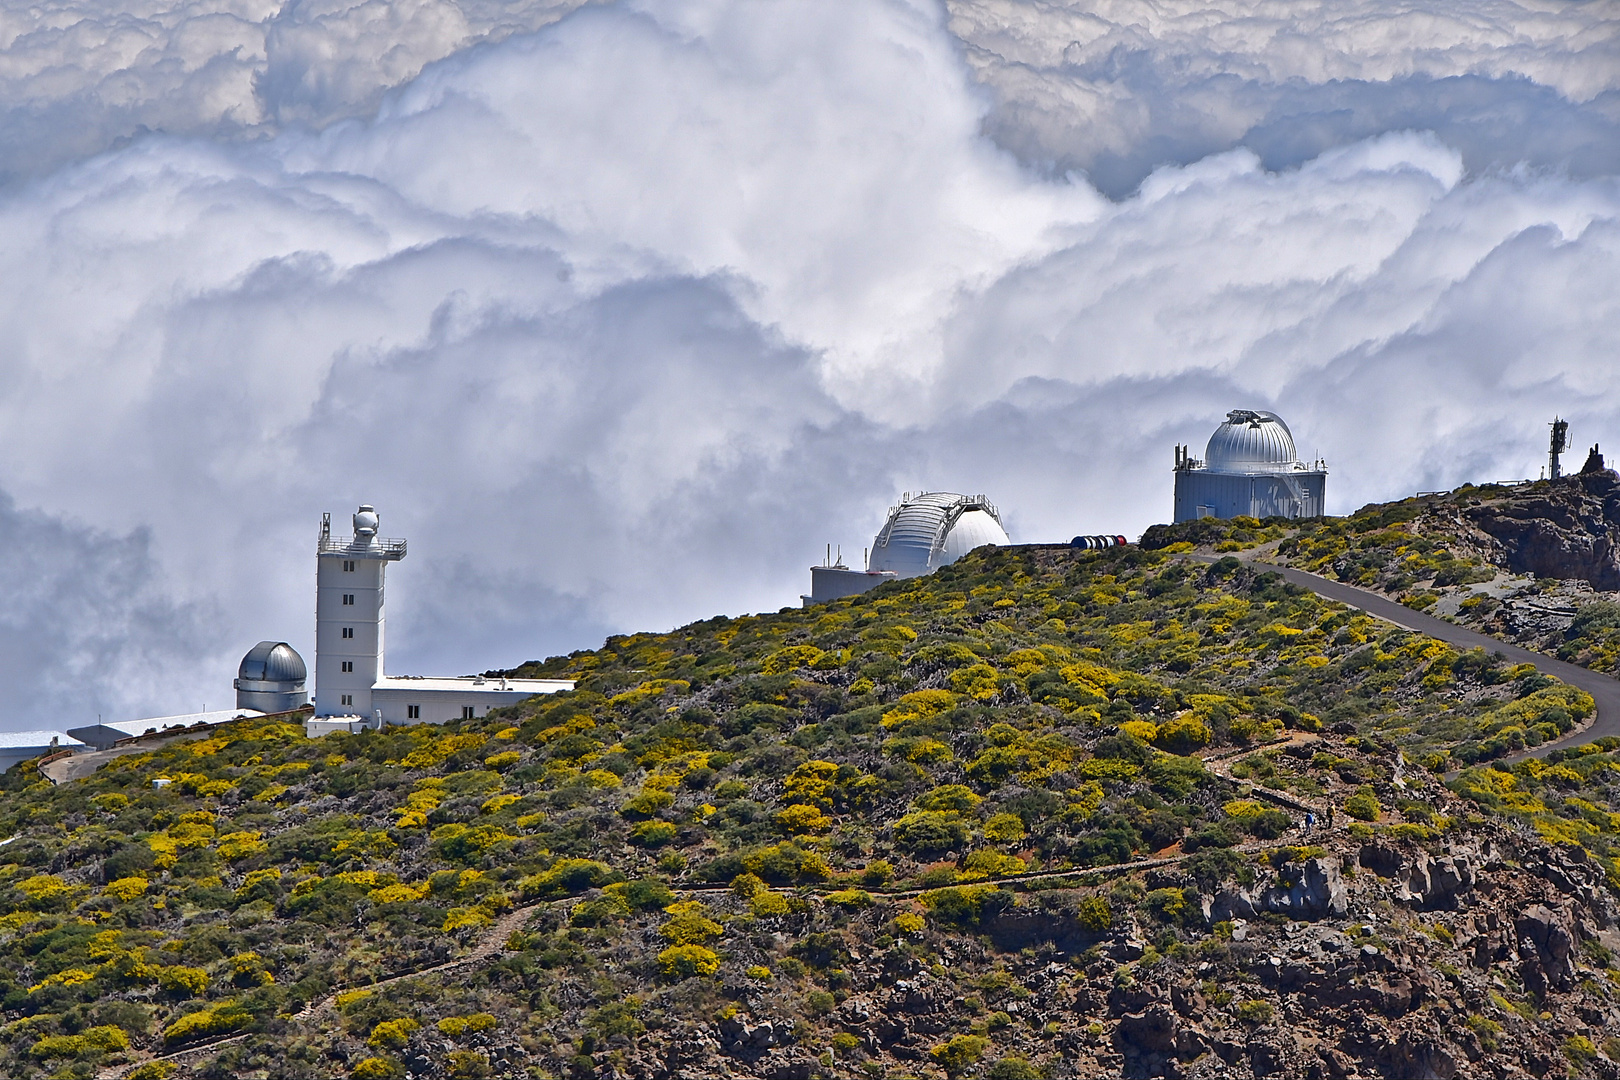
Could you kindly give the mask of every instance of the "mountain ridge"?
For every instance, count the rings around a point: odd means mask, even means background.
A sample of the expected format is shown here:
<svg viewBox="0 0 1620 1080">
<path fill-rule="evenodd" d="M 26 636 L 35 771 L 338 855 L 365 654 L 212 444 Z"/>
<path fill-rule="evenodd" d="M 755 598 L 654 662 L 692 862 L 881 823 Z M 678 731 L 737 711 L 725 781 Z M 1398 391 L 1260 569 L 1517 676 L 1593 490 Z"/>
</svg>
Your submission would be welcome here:
<svg viewBox="0 0 1620 1080">
<path fill-rule="evenodd" d="M 936 573 L 821 606 L 629 635 L 513 672 L 576 677 L 578 688 L 471 721 L 306 740 L 293 726 L 245 721 L 203 739 L 127 756 L 59 788 L 22 766 L 6 774 L 0 860 L 0 1070 L 30 1076 L 990 1076 L 1501 1075 L 1599 1075 L 1620 1053 L 1604 1041 L 1617 979 L 1615 806 L 1605 778 L 1620 769 L 1617 739 L 1507 766 L 1482 753 L 1448 785 L 1459 749 L 1558 738 L 1591 712 L 1591 697 L 1536 672 L 1386 625 L 1234 559 L 1201 566 L 1162 550 L 983 549 Z"/>
</svg>

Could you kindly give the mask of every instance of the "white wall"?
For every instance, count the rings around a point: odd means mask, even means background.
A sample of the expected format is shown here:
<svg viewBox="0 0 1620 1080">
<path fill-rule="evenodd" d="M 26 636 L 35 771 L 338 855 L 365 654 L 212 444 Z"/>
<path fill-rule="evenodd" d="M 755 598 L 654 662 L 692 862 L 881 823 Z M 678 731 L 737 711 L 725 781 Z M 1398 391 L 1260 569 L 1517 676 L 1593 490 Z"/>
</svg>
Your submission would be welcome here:
<svg viewBox="0 0 1620 1080">
<path fill-rule="evenodd" d="M 384 649 L 384 580 L 387 560 L 348 553 L 320 554 L 317 559 L 316 716 L 355 715 L 370 718 L 373 709 L 372 686 L 383 673 Z M 351 639 L 343 636 L 344 627 L 354 630 Z M 345 595 L 355 598 L 352 604 L 343 603 Z M 352 665 L 352 671 L 342 671 L 345 661 Z"/>
<path fill-rule="evenodd" d="M 515 703 L 533 695 L 533 691 L 482 689 L 453 690 L 376 688 L 371 691 L 372 708 L 381 710 L 385 725 L 404 725 L 420 723 L 442 723 L 463 717 L 463 707 L 472 706 L 475 717 L 482 717 L 491 709 Z M 409 705 L 420 705 L 420 718 L 410 718 L 407 710 Z"/>
</svg>

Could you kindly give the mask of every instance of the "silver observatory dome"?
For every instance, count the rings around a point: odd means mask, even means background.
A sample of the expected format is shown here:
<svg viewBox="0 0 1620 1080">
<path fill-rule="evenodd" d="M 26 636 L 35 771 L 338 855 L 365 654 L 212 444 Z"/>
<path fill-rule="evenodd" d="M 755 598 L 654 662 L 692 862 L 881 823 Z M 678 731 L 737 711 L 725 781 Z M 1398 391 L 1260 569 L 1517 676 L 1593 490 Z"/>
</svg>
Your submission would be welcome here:
<svg viewBox="0 0 1620 1080">
<path fill-rule="evenodd" d="M 996 509 L 982 495 L 970 497 L 948 492 L 935 492 L 905 497 L 899 506 L 893 508 L 883 528 L 875 539 L 868 565 L 869 570 L 877 572 L 892 571 L 902 578 L 925 575 L 960 558 L 977 547 L 987 545 L 1005 546 L 1011 543 Z"/>
<path fill-rule="evenodd" d="M 1293 437 L 1286 423 L 1275 412 L 1240 410 L 1232 410 L 1208 441 L 1205 457 L 1205 468 L 1213 472 L 1236 473 L 1281 472 L 1302 469 Z"/>
<path fill-rule="evenodd" d="M 296 710 L 308 702 L 308 695 L 306 690 L 307 668 L 301 656 L 286 642 L 261 641 L 243 657 L 234 685 L 237 692 L 236 707 L 242 709 L 251 709 L 266 713 L 276 713 Z"/>
</svg>

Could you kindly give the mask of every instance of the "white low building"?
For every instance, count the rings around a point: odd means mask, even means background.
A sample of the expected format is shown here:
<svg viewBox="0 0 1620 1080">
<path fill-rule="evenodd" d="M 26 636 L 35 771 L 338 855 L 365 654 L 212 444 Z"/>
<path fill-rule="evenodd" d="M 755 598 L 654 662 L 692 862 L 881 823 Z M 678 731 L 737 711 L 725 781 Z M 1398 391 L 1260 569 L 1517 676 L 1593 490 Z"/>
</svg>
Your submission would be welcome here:
<svg viewBox="0 0 1620 1080">
<path fill-rule="evenodd" d="M 527 680 L 481 677 L 442 678 L 398 676 L 380 678 L 372 690 L 373 706 L 380 714 L 385 725 L 444 722 L 455 719 L 482 718 L 490 709 L 512 704 L 537 694 L 548 694 L 572 689 L 574 684 L 565 680 Z"/>
<path fill-rule="evenodd" d="M 49 730 L 33 730 L 0 733 L 0 772 L 4 772 L 20 762 L 42 757 L 64 750 L 77 752 L 89 749 L 84 743 L 64 732 Z"/>
<path fill-rule="evenodd" d="M 306 723 L 306 734 L 315 737 L 337 731 L 356 732 L 365 728 L 479 718 L 494 708 L 516 703 L 530 696 L 574 689 L 569 680 L 511 680 L 484 677 L 432 678 L 385 675 L 385 580 L 387 564 L 405 558 L 406 541 L 378 537 L 379 519 L 374 507 L 362 504 L 353 517 L 353 538 L 342 539 L 331 536 L 330 515 L 324 516 L 317 546 L 317 601 L 315 714 Z"/>
<path fill-rule="evenodd" d="M 68 734 L 81 743 L 98 750 L 109 749 L 121 741 L 145 735 L 177 734 L 191 728 L 204 728 L 236 720 L 266 715 L 256 710 L 237 708 L 125 721 L 111 721 L 70 729 Z"/>
</svg>

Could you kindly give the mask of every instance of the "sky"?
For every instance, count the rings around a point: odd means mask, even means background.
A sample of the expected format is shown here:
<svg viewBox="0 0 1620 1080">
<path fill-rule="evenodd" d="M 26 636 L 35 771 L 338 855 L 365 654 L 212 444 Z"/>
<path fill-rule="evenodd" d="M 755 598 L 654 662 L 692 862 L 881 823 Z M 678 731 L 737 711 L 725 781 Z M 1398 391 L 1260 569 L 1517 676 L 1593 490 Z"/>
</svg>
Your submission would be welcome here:
<svg viewBox="0 0 1620 1080">
<path fill-rule="evenodd" d="M 1537 476 L 1554 414 L 1580 450 L 1620 435 L 1620 17 L 1609 2 L 1474 0 L 957 0 L 397 0 L 0 0 L 0 706 L 0 729 L 48 728 L 229 706 L 236 662 L 259 639 L 287 640 L 313 661 L 313 546 L 323 511 L 341 534 L 361 501 L 411 550 L 389 573 L 389 673 L 459 675 L 594 646 L 606 635 L 794 605 L 829 542 L 854 559 L 902 491 L 986 493 L 1019 543 L 1140 530 L 1169 516 L 1173 444 L 1201 445 L 1230 408 L 1276 409 L 1307 456 L 1327 459 L 1329 511 L 1468 482 Z"/>
</svg>

